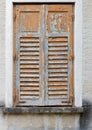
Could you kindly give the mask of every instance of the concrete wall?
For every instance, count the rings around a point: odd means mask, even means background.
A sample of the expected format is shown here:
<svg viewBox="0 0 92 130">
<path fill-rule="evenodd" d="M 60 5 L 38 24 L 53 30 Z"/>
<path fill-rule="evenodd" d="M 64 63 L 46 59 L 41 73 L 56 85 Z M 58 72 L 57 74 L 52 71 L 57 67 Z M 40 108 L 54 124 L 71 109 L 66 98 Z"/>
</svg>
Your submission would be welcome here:
<svg viewBox="0 0 92 130">
<path fill-rule="evenodd" d="M 0 0 L 0 107 L 1 105 L 0 112 L 0 130 L 92 130 L 92 109 L 91 111 L 92 105 L 92 63 L 92 0 L 83 0 L 83 104 L 86 108 L 84 113 L 80 115 L 76 114 L 69 115 L 65 114 L 49 114 L 51 115 L 43 114 L 17 115 L 4 115 L 2 112 L 2 105 L 4 104 L 5 92 L 5 50 L 5 0 Z"/>
<path fill-rule="evenodd" d="M 5 1 L 4 0 L 0 0 L 0 105 L 4 100 L 5 96 L 3 95 L 5 95 L 4 90 L 5 92 L 5 87 L 4 89 L 5 85 L 5 77 L 4 79 L 5 75 Z"/>
<path fill-rule="evenodd" d="M 88 101 L 92 102 L 92 93 L 91 95 L 92 87 L 92 0 L 83 0 L 83 98 Z"/>
<path fill-rule="evenodd" d="M 80 121 L 80 125 L 82 126 L 80 126 L 82 130 L 92 130 L 92 0 L 83 0 L 83 104 L 86 108 L 87 106 L 87 108 L 84 114 L 82 115 L 81 116 Z"/>
</svg>

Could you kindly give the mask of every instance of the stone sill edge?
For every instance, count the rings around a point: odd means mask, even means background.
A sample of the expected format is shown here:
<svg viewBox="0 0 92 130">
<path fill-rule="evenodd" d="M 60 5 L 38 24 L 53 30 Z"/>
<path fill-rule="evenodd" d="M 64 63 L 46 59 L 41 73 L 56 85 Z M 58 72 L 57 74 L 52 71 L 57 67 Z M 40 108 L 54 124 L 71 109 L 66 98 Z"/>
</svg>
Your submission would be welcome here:
<svg viewBox="0 0 92 130">
<path fill-rule="evenodd" d="M 50 114 L 50 113 L 53 114 L 71 114 L 75 113 L 73 114 L 83 113 L 83 107 L 31 107 L 27 108 L 26 106 L 26 108 L 20 107 L 22 108 L 15 107 L 17 108 L 3 108 L 3 113 L 6 114 L 30 114 L 28 113 L 33 114 L 31 113 L 38 114 L 47 114 L 45 113 Z"/>
</svg>

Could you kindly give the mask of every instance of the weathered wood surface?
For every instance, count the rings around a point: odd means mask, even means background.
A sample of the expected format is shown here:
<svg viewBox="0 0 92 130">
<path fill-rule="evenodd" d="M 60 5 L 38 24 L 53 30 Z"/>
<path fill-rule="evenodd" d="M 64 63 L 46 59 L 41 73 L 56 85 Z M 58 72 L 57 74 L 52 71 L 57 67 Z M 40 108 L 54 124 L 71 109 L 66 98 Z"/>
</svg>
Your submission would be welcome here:
<svg viewBox="0 0 92 130">
<path fill-rule="evenodd" d="M 73 91 L 73 21 L 72 17 L 74 12 L 73 8 L 73 4 L 38 4 L 40 5 L 32 4 L 20 4 L 16 4 L 14 7 L 14 103 L 14 107 L 17 103 L 18 106 L 34 105 L 38 106 L 51 105 L 72 106 L 73 104 L 73 96 L 74 92 Z"/>
</svg>

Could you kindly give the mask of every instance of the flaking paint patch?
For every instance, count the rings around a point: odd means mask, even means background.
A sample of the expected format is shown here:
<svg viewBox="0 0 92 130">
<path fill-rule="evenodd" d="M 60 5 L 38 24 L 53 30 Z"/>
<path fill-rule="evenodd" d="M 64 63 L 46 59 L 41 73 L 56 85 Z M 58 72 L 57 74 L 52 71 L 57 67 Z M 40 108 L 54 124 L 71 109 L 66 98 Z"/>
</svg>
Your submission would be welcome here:
<svg viewBox="0 0 92 130">
<path fill-rule="evenodd" d="M 66 14 L 60 14 L 62 13 L 58 14 L 60 13 L 56 14 L 58 13 L 53 13 L 49 14 L 50 16 L 50 30 L 52 33 L 56 33 L 60 32 L 58 33 L 66 32 L 67 25 L 67 21 L 63 18 L 66 18 Z"/>
<path fill-rule="evenodd" d="M 20 47 L 19 38 L 20 37 L 16 36 L 16 40 L 17 38 L 16 43 L 16 50 L 18 54 L 18 60 L 16 62 L 16 86 L 18 91 L 19 91 L 20 85 L 20 75 L 19 77 L 20 73 Z"/>
</svg>

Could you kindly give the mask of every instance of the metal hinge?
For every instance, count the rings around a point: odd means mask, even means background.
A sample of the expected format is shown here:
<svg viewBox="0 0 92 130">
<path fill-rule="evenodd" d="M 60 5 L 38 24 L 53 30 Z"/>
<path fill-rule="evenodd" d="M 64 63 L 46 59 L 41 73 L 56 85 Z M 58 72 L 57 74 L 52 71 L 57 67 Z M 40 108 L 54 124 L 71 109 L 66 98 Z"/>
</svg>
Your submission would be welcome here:
<svg viewBox="0 0 92 130">
<path fill-rule="evenodd" d="M 75 16 L 76 15 L 72 14 L 72 21 L 75 21 Z"/>
<path fill-rule="evenodd" d="M 14 101 L 13 99 L 14 103 L 13 105 L 15 108 L 17 103 L 18 105 L 19 100 L 19 95 L 17 90 L 15 90 L 14 97 Z"/>
<path fill-rule="evenodd" d="M 14 22 L 16 19 L 16 15 L 14 15 L 13 19 L 14 17 Z"/>
<path fill-rule="evenodd" d="M 74 102 L 74 95 L 72 94 L 70 98 L 71 98 L 72 105 Z"/>
<path fill-rule="evenodd" d="M 16 53 L 14 55 L 13 60 L 16 61 L 18 60 L 18 52 L 16 50 Z"/>
</svg>

